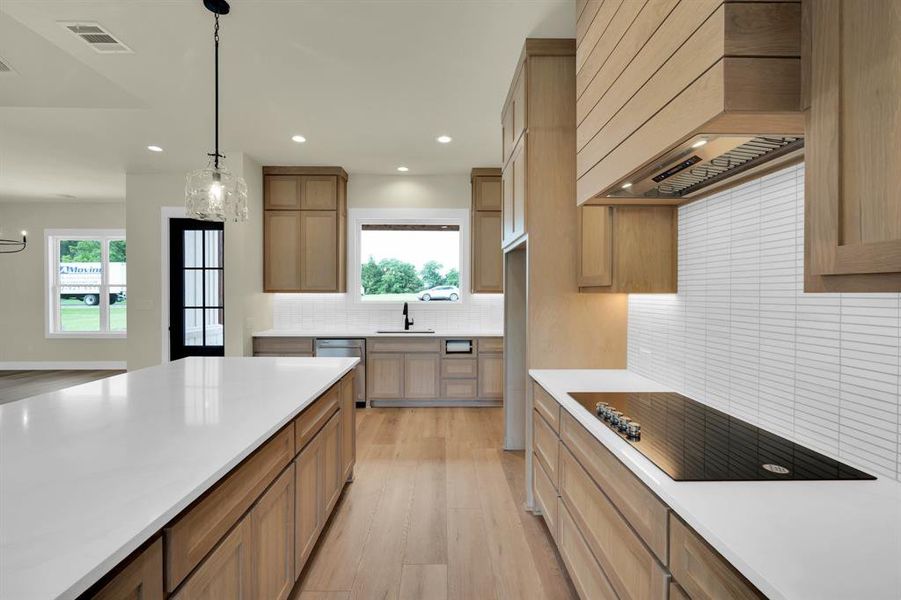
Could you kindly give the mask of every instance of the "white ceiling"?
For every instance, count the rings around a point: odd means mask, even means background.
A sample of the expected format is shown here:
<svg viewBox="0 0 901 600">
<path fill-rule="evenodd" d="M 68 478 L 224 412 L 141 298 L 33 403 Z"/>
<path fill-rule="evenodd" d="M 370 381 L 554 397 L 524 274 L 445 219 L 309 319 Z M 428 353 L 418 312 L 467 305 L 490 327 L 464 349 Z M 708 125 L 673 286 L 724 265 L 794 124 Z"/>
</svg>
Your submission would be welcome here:
<svg viewBox="0 0 901 600">
<path fill-rule="evenodd" d="M 352 173 L 394 173 L 400 163 L 409 167 L 411 174 L 467 173 L 471 167 L 498 165 L 500 152 L 500 109 L 525 37 L 574 37 L 574 0 L 232 0 L 232 13 L 222 19 L 221 40 L 222 148 L 245 152 L 266 165 L 341 165 Z M 186 171 L 203 165 L 212 146 L 212 17 L 199 0 L 1 0 L 0 5 L 0 56 L 17 71 L 0 75 L 0 200 L 58 199 L 70 194 L 81 200 L 123 200 L 126 172 Z M 134 54 L 99 55 L 58 24 L 62 21 L 97 21 L 134 50 Z M 437 144 L 434 137 L 445 133 L 454 137 L 452 144 Z M 307 144 L 296 144 L 289 139 L 296 132 L 308 137 Z M 163 154 L 146 151 L 149 143 L 164 147 Z"/>
</svg>

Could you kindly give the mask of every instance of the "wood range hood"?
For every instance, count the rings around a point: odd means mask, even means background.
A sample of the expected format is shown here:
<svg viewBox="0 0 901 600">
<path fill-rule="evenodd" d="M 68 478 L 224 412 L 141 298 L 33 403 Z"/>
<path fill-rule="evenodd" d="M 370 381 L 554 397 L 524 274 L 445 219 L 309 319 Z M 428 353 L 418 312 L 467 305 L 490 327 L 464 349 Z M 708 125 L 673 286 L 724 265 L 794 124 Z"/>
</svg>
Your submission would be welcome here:
<svg viewBox="0 0 901 600">
<path fill-rule="evenodd" d="M 804 123 L 802 108 L 803 71 L 801 61 L 802 15 L 800 2 L 734 2 L 718 0 L 663 1 L 629 10 L 625 2 L 618 12 L 604 13 L 605 3 L 580 5 L 577 62 L 579 73 L 577 85 L 577 204 L 636 203 L 683 204 L 728 185 L 803 157 Z"/>
</svg>

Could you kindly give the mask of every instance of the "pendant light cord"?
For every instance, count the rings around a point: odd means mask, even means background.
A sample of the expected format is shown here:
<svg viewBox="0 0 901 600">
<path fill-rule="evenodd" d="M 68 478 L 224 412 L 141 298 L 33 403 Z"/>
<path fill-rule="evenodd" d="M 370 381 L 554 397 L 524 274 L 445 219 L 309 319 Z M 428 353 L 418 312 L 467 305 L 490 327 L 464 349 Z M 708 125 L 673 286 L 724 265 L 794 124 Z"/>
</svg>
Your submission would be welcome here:
<svg viewBox="0 0 901 600">
<path fill-rule="evenodd" d="M 215 14 L 214 37 L 214 43 L 215 49 L 214 53 L 215 59 L 215 142 L 214 166 L 218 171 L 220 154 L 219 149 L 219 14 Z"/>
</svg>

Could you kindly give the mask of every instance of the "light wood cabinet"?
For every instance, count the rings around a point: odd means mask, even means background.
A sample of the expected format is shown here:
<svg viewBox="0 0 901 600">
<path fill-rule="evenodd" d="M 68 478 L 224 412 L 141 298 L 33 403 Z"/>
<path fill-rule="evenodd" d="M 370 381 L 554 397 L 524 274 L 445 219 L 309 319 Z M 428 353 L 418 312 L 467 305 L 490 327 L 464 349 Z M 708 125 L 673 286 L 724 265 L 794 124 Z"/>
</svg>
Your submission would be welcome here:
<svg viewBox="0 0 901 600">
<path fill-rule="evenodd" d="M 511 159 L 504 168 L 503 177 L 503 246 L 507 247 L 521 238 L 526 233 L 527 163 L 526 140 L 524 136 L 514 150 Z"/>
<path fill-rule="evenodd" d="M 387 399 L 398 399 L 403 398 L 404 355 L 395 353 L 380 353 L 368 352 L 367 357 L 366 379 L 367 385 L 367 395 L 370 400 Z"/>
<path fill-rule="evenodd" d="M 555 489 L 558 487 L 558 473 L 559 439 L 554 431 L 543 418 L 538 411 L 533 411 L 533 450 L 535 455 L 542 464 Z"/>
<path fill-rule="evenodd" d="M 255 598 L 253 588 L 253 573 L 252 526 L 250 518 L 245 517 L 235 527 L 209 555 L 185 582 L 178 592 L 173 596 L 173 600 L 220 600 L 226 598 L 233 600 L 251 600 Z"/>
<path fill-rule="evenodd" d="M 560 460 L 559 491 L 564 503 L 618 596 L 623 599 L 646 599 L 667 600 L 668 574 L 620 515 L 616 508 L 595 484 L 569 451 L 564 447 L 561 451 Z"/>
<path fill-rule="evenodd" d="M 295 461 L 295 574 L 300 574 L 315 544 L 322 524 L 321 477 L 323 444 L 321 436 L 317 436 L 304 448 Z"/>
<path fill-rule="evenodd" d="M 162 538 L 158 539 L 130 561 L 117 575 L 101 588 L 99 592 L 92 597 L 93 600 L 163 600 L 164 596 L 163 573 L 163 549 Z"/>
<path fill-rule="evenodd" d="M 554 433 L 559 435 L 560 427 L 560 406 L 554 398 L 538 384 L 533 384 L 533 409 L 537 412 L 544 418 Z"/>
<path fill-rule="evenodd" d="M 269 292 L 286 291 L 295 291 L 301 289 L 302 232 L 301 211 L 274 211 L 266 210 L 264 214 L 264 290 Z"/>
<path fill-rule="evenodd" d="M 338 216 L 337 211 L 303 210 L 300 215 L 301 266 L 300 273 L 300 288 L 306 292 L 323 292 L 336 291 L 338 287 L 338 259 L 337 230 Z"/>
<path fill-rule="evenodd" d="M 346 292 L 346 192 L 347 174 L 343 169 L 335 167 L 263 167 L 264 193 L 263 267 L 265 292 Z"/>
<path fill-rule="evenodd" d="M 448 358 L 441 361 L 441 375 L 442 379 L 476 379 L 478 375 L 478 366 L 477 359 L 473 358 Z"/>
<path fill-rule="evenodd" d="M 513 212 L 514 170 L 512 165 L 503 170 L 502 181 L 502 245 L 505 249 L 514 238 Z"/>
<path fill-rule="evenodd" d="M 479 396 L 482 398 L 488 398 L 499 399 L 503 398 L 504 386 L 504 364 L 502 355 L 492 355 L 480 354 L 478 361 L 478 366 Z"/>
<path fill-rule="evenodd" d="M 324 514 L 322 519 L 323 524 L 336 504 L 343 486 L 341 455 L 341 426 L 340 415 L 336 414 L 323 429 L 321 434 L 323 438 L 322 463 L 322 503 Z"/>
<path fill-rule="evenodd" d="M 475 400 L 479 397 L 476 379 L 447 379 L 442 381 L 441 397 L 447 399 L 451 400 L 455 399 L 460 400 Z"/>
<path fill-rule="evenodd" d="M 573 519 L 562 500 L 558 500 L 558 538 L 557 543 L 560 554 L 581 600 L 619 600 L 617 596 L 596 560 Z"/>
<path fill-rule="evenodd" d="M 266 487 L 291 460 L 294 454 L 294 433 L 293 424 L 289 424 L 264 445 L 232 471 L 224 480 L 191 509 L 165 528 L 167 589 L 171 593 L 214 547 L 222 537 L 252 505 Z"/>
<path fill-rule="evenodd" d="M 295 484 L 294 465 L 290 464 L 259 500 L 250 513 L 252 532 L 251 536 L 253 583 L 253 597 L 260 599 L 284 600 L 288 598 L 295 581 L 294 562 L 294 518 Z"/>
<path fill-rule="evenodd" d="M 425 399 L 438 399 L 439 392 L 440 355 L 434 354 L 418 354 L 405 354 L 404 361 L 403 398 L 412 400 Z"/>
<path fill-rule="evenodd" d="M 671 553 L 670 568 L 675 579 L 693 600 L 717 600 L 723 598 L 739 600 L 759 600 L 764 597 L 724 560 L 678 518 L 671 518 L 670 523 L 670 535 Z"/>
<path fill-rule="evenodd" d="M 253 356 L 271 356 L 275 357 L 282 356 L 312 357 L 314 353 L 313 348 L 313 338 L 303 337 L 254 337 L 252 341 L 253 351 Z"/>
<path fill-rule="evenodd" d="M 472 170 L 471 180 L 472 186 L 471 244 L 472 293 L 501 293 L 503 289 L 502 215 L 503 199 L 501 169 L 478 168 Z"/>
<path fill-rule="evenodd" d="M 805 162 L 805 292 L 901 292 L 901 179 L 898 174 L 901 152 L 897 131 L 901 124 L 901 79 L 896 75 L 901 69 L 901 13 L 895 0 L 827 0 L 804 2 L 808 24 L 803 53 L 809 90 L 807 94 Z"/>
<path fill-rule="evenodd" d="M 533 460 L 532 463 L 535 500 L 542 514 L 548 528 L 554 538 L 558 538 L 557 524 L 558 518 L 558 510 L 557 501 L 558 495 L 557 490 L 553 482 L 543 466 L 538 460 Z"/>
<path fill-rule="evenodd" d="M 343 379 L 340 385 L 341 403 L 341 450 L 342 472 L 342 481 L 348 481 L 352 478 L 355 461 L 356 400 L 354 391 L 355 383 L 353 372 Z"/>
<path fill-rule="evenodd" d="M 621 293 L 675 293 L 677 285 L 677 209 L 672 206 L 614 206 L 586 205 L 579 208 L 579 241 L 577 257 L 578 283 L 581 291 Z"/>
<path fill-rule="evenodd" d="M 295 438 L 295 447 L 297 451 L 302 450 L 304 446 L 313 439 L 339 409 L 340 405 L 339 384 L 330 388 L 319 398 L 304 410 L 295 420 L 294 426 Z"/>
</svg>

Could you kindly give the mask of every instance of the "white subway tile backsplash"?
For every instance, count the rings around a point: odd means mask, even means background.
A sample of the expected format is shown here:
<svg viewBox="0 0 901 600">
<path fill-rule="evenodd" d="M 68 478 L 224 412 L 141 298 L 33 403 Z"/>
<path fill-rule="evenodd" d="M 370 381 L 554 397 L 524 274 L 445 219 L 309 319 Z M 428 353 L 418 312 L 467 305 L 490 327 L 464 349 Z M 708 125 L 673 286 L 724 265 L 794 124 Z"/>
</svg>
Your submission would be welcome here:
<svg viewBox="0 0 901 600">
<path fill-rule="evenodd" d="M 348 294 L 275 294 L 273 300 L 273 328 L 281 330 L 327 332 L 331 331 L 364 330 L 398 327 L 401 322 L 401 302 L 388 306 L 374 306 L 354 302 Z M 444 309 L 433 307 L 421 310 L 412 305 L 411 310 L 417 328 L 430 328 L 441 331 L 460 331 L 465 330 L 497 332 L 503 330 L 503 296 L 499 294 L 479 294 L 469 296 L 464 304 L 457 306 L 449 306 Z"/>
<path fill-rule="evenodd" d="M 718 408 L 879 475 L 901 479 L 901 294 L 803 294 L 803 166 L 794 166 L 680 208 L 678 295 L 631 295 L 629 301 L 629 368 Z"/>
</svg>

